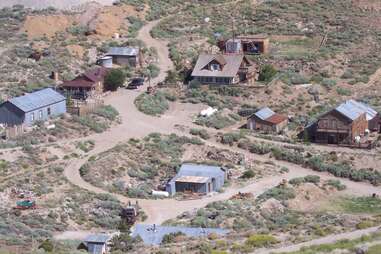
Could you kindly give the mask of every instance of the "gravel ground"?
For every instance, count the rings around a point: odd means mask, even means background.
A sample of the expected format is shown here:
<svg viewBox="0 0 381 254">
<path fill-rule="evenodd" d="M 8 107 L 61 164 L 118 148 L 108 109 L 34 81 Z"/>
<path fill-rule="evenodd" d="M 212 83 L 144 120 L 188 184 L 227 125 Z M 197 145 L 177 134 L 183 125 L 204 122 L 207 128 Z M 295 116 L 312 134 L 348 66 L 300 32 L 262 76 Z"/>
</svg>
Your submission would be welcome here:
<svg viewBox="0 0 381 254">
<path fill-rule="evenodd" d="M 97 2 L 104 5 L 112 5 L 112 3 L 116 0 L 0 0 L 0 8 L 6 7 L 10 7 L 14 5 L 19 4 L 24 5 L 25 7 L 37 9 L 44 9 L 49 7 L 53 7 L 59 9 L 72 9 L 89 2 Z"/>
</svg>

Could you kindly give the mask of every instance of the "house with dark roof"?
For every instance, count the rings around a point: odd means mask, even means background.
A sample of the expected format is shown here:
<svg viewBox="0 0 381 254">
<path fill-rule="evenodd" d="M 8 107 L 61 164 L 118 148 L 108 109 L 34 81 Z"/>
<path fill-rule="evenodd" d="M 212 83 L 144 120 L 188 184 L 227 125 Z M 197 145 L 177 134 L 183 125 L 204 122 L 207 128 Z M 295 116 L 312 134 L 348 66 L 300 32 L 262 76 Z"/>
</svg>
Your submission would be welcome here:
<svg viewBox="0 0 381 254">
<path fill-rule="evenodd" d="M 224 85 L 237 84 L 243 82 L 247 82 L 252 80 L 256 78 L 256 73 L 257 73 L 255 64 L 243 55 L 239 54 L 233 54 L 229 55 L 225 54 L 201 54 L 198 59 L 191 75 L 193 79 L 198 81 L 202 84 L 213 85 Z"/>
<path fill-rule="evenodd" d="M 140 53 L 141 55 L 140 50 L 139 48 L 129 47 L 111 47 L 107 53 L 106 52 L 106 56 L 108 56 L 112 57 L 112 60 L 113 64 L 121 65 L 125 65 L 133 67 L 140 65 L 141 58 Z"/>
<path fill-rule="evenodd" d="M 288 122 L 288 117 L 276 113 L 269 108 L 268 107 L 264 107 L 249 117 L 247 121 L 247 128 L 253 130 L 257 130 L 262 131 L 268 133 L 279 133 L 287 126 Z"/>
<path fill-rule="evenodd" d="M 374 109 L 363 103 L 352 100 L 348 100 L 331 110 L 318 117 L 317 121 L 305 128 L 305 132 L 311 142 L 330 144 L 338 144 L 349 145 L 361 142 L 361 139 L 365 136 L 367 132 L 374 131 L 380 131 L 380 124 L 381 126 L 380 115 Z"/>
<path fill-rule="evenodd" d="M 0 105 L 0 123 L 9 126 L 16 126 L 23 125 L 27 127 L 32 126 L 35 122 L 40 121 L 45 121 L 51 118 L 56 117 L 66 112 L 66 98 L 51 88 L 46 88 L 41 90 L 18 97 L 13 98 L 5 102 Z"/>
<path fill-rule="evenodd" d="M 109 69 L 102 67 L 98 67 L 91 69 L 82 74 L 78 76 L 74 79 L 70 81 L 64 81 L 58 88 L 68 97 L 73 99 L 77 99 L 84 100 L 94 95 L 103 93 L 104 89 L 104 80 L 109 70 Z"/>
<path fill-rule="evenodd" d="M 224 184 L 226 176 L 225 171 L 222 170 L 221 167 L 204 165 L 190 164 L 183 164 L 180 169 L 176 176 L 169 181 L 166 186 L 166 190 L 170 195 L 174 195 L 177 192 L 182 192 L 189 191 L 195 193 L 209 194 L 208 193 L 220 190 Z"/>
<path fill-rule="evenodd" d="M 84 241 L 78 246 L 78 249 L 83 249 L 88 251 L 88 253 L 93 254 L 105 254 L 109 253 L 110 249 L 109 247 L 112 237 L 112 235 L 104 234 L 94 234 L 86 237 Z"/>
</svg>

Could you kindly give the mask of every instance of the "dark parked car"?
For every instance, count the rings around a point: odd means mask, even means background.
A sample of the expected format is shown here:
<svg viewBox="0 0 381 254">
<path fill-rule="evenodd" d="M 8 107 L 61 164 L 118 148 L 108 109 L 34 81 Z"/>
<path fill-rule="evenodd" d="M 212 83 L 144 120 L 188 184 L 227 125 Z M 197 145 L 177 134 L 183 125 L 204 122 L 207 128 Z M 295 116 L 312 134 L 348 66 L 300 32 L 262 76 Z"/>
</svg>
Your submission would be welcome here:
<svg viewBox="0 0 381 254">
<path fill-rule="evenodd" d="M 130 83 L 130 84 L 134 84 L 135 85 L 140 86 L 144 85 L 144 78 L 140 77 L 136 78 L 133 78 Z"/>
<path fill-rule="evenodd" d="M 127 89 L 136 89 L 140 86 L 144 85 L 144 78 L 140 78 L 141 77 L 137 78 L 133 78 L 129 84 L 128 83 Z"/>
</svg>

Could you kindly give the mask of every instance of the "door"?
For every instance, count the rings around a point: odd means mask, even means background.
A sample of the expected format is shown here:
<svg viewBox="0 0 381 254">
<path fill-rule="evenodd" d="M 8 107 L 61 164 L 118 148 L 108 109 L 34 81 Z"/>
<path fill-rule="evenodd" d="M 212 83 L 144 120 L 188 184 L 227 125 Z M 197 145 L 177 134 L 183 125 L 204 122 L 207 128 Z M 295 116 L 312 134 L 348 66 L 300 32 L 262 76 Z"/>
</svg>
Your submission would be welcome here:
<svg viewBox="0 0 381 254">
<path fill-rule="evenodd" d="M 337 139 L 336 135 L 332 134 L 329 134 L 328 137 L 328 144 L 337 144 L 338 142 L 337 143 Z"/>
<path fill-rule="evenodd" d="M 211 189 L 211 183 L 209 181 L 208 186 L 208 192 L 209 194 L 212 190 Z"/>
</svg>

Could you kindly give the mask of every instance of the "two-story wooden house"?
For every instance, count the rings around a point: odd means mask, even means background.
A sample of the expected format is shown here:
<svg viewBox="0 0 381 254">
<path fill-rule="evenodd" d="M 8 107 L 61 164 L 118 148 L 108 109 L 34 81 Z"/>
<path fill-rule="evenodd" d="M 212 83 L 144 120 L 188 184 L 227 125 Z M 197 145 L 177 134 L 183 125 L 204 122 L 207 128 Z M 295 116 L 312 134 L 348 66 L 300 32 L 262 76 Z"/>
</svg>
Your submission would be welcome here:
<svg viewBox="0 0 381 254">
<path fill-rule="evenodd" d="M 380 131 L 380 119 L 379 114 L 367 105 L 353 100 L 348 100 L 337 107 L 320 116 L 317 121 L 306 128 L 306 133 L 308 133 L 309 140 L 316 143 L 335 144 L 342 144 L 349 145 L 359 143 L 362 137 L 369 131 Z"/>
<path fill-rule="evenodd" d="M 257 73 L 255 64 L 253 63 L 243 55 L 241 54 L 223 55 L 225 54 L 201 54 L 199 57 L 192 73 L 192 78 L 199 81 L 201 84 L 216 85 L 224 85 L 237 84 L 241 82 L 247 82 L 255 78 Z"/>
</svg>

